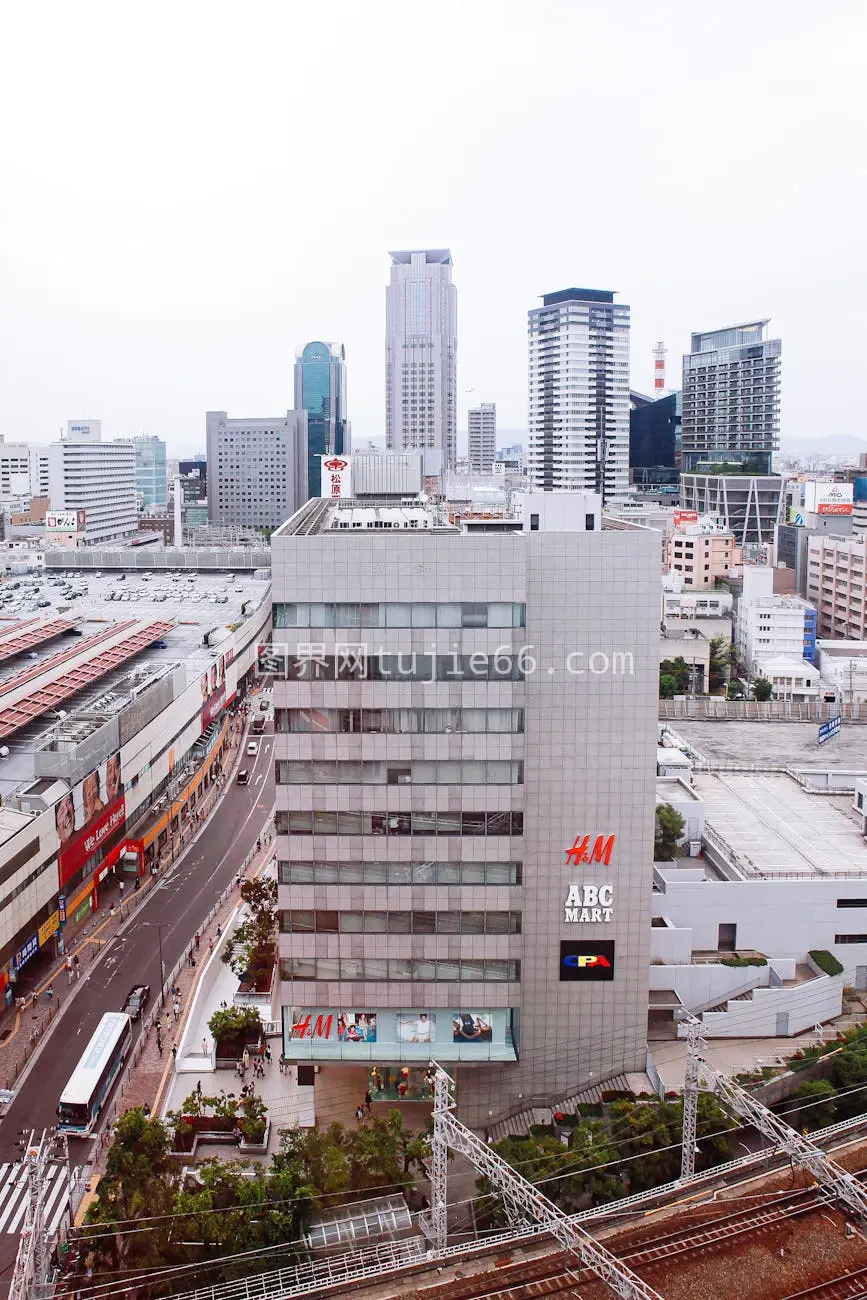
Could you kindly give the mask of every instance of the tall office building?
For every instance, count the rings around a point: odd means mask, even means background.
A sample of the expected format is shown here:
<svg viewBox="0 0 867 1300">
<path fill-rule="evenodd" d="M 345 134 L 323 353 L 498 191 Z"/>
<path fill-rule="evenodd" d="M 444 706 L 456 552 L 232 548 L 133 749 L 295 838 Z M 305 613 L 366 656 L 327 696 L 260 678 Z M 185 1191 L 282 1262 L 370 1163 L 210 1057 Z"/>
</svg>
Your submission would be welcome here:
<svg viewBox="0 0 867 1300">
<path fill-rule="evenodd" d="M 271 418 L 229 419 L 226 412 L 219 411 L 206 414 L 206 432 L 208 520 L 210 524 L 274 529 L 287 520 L 307 499 L 307 417 L 305 411 L 287 411 L 285 416 Z"/>
<path fill-rule="evenodd" d="M 485 1125 L 528 1103 L 550 1105 L 621 1072 L 645 1068 L 657 713 L 659 550 L 650 530 L 590 531 L 564 495 L 525 499 L 522 535 L 470 536 L 446 529 L 432 509 L 309 504 L 272 537 L 274 646 L 286 668 L 274 680 L 277 842 L 283 1053 L 291 1062 L 364 1067 L 374 1097 L 422 1097 L 431 1056 L 457 1072 L 459 1112 L 468 1123 Z"/>
<path fill-rule="evenodd" d="M 142 494 L 142 505 L 147 506 L 166 506 L 168 499 L 167 484 L 166 443 L 154 435 L 141 435 L 132 439 L 136 457 L 136 481 L 137 491 Z"/>
<path fill-rule="evenodd" d="M 528 312 L 529 348 L 529 419 L 526 470 L 534 487 L 543 491 L 570 490 L 599 492 L 604 503 L 629 491 L 629 306 L 614 303 L 614 292 L 572 288 L 543 296 L 543 305 Z"/>
<path fill-rule="evenodd" d="M 445 467 L 453 468 L 456 461 L 456 401 L 457 298 L 452 279 L 452 259 L 449 249 L 391 252 L 391 277 L 386 292 L 386 447 L 398 451 L 437 448 L 442 451 Z"/>
<path fill-rule="evenodd" d="M 742 464 L 754 474 L 770 474 L 773 454 L 779 443 L 781 340 L 767 338 L 767 319 L 705 333 L 691 334 L 691 351 L 683 357 L 682 468 L 688 471 L 719 464 Z"/>
<path fill-rule="evenodd" d="M 345 349 L 342 344 L 311 342 L 296 350 L 294 374 L 295 409 L 307 411 L 308 447 L 308 497 L 319 496 L 321 484 L 321 457 L 326 454 L 346 455 L 350 452 L 349 426 L 347 418 Z"/>
<path fill-rule="evenodd" d="M 52 512 L 84 512 L 78 530 L 88 545 L 127 537 L 136 531 L 138 516 L 136 504 L 136 452 L 130 441 L 102 442 L 97 422 L 90 422 L 92 427 L 81 434 L 82 441 L 75 432 L 48 447 L 49 493 Z"/>
<path fill-rule="evenodd" d="M 468 411 L 468 456 L 471 473 L 490 474 L 496 457 L 496 405 L 492 403 L 484 403 Z"/>
</svg>

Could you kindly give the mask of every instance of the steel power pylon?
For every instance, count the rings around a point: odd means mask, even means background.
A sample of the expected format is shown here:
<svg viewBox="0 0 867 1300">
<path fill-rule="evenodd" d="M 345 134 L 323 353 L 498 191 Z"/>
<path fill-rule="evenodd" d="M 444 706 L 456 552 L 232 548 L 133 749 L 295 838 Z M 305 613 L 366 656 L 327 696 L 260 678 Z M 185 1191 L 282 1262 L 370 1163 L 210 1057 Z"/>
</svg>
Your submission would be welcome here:
<svg viewBox="0 0 867 1300">
<path fill-rule="evenodd" d="M 819 1183 L 838 1198 L 861 1220 L 867 1222 L 867 1193 L 854 1176 L 834 1163 L 826 1153 L 783 1121 L 732 1079 L 708 1063 L 702 1053 L 703 1026 L 692 1016 L 688 1016 L 688 1048 L 686 1080 L 695 1077 L 694 1096 L 690 1107 L 687 1103 L 687 1082 L 684 1093 L 682 1169 L 687 1160 L 687 1145 L 691 1153 L 692 1173 L 694 1168 L 696 1102 L 698 1088 L 702 1086 L 722 1099 L 732 1111 L 748 1121 L 796 1163 L 807 1170 Z M 687 1133 L 688 1111 L 691 1111 L 691 1136 Z"/>
<path fill-rule="evenodd" d="M 9 1300 L 32 1300 L 43 1293 L 43 1288 L 48 1284 L 46 1237 L 44 1219 L 45 1170 L 51 1146 L 48 1134 L 43 1132 L 39 1138 L 32 1130 L 21 1167 L 21 1176 L 27 1179 L 28 1199 L 24 1223 L 9 1292 Z"/>
<path fill-rule="evenodd" d="M 461 1154 L 497 1189 L 504 1201 L 511 1221 L 535 1223 L 547 1230 L 563 1248 L 575 1254 L 582 1264 L 604 1282 L 614 1294 L 627 1300 L 661 1300 L 660 1296 L 598 1242 L 576 1224 L 570 1222 L 568 1216 L 534 1186 L 513 1169 L 473 1132 L 456 1119 L 454 1112 L 453 1080 L 436 1063 L 432 1062 L 434 1094 L 431 1185 L 432 1189 L 430 1227 L 435 1252 L 444 1250 L 447 1243 L 447 1223 L 446 1162 L 449 1149 Z"/>
<path fill-rule="evenodd" d="M 690 1017 L 687 1029 L 687 1040 L 688 1046 L 685 1067 L 683 1102 L 681 1180 L 689 1179 L 694 1175 L 695 1169 L 697 1119 L 697 1103 L 701 1077 L 701 1062 L 703 1058 L 703 1044 L 704 1026 L 696 1017 Z"/>
</svg>

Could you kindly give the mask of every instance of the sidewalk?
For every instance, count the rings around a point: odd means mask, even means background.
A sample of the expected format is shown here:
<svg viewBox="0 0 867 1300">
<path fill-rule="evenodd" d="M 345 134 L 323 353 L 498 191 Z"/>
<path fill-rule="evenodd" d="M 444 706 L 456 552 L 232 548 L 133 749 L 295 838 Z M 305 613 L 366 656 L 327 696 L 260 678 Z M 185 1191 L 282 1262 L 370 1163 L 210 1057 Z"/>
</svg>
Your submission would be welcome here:
<svg viewBox="0 0 867 1300">
<path fill-rule="evenodd" d="M 208 823 L 220 800 L 241 753 L 247 714 L 239 713 L 226 741 L 223 762 L 225 776 L 213 784 L 198 806 L 199 821 L 188 822 L 176 837 L 172 852 L 160 860 L 157 874 L 138 877 L 140 887 L 126 889 L 122 902 L 119 888 L 115 887 L 106 899 L 106 881 L 100 888 L 103 906 L 83 919 L 77 927 L 68 923 L 64 930 L 65 954 L 56 958 L 47 971 L 43 969 L 34 982 L 25 977 L 19 983 L 27 1003 L 23 1010 L 18 1007 L 16 999 L 0 1016 L 0 1079 L 3 1087 L 13 1090 L 41 1044 L 45 1032 L 60 1012 L 74 1001 L 76 990 L 109 943 L 153 888 L 159 884 L 165 871 L 183 855 Z M 66 955 L 79 959 L 79 977 L 70 979 L 65 969 Z M 53 998 L 47 1002 L 45 994 L 50 985 L 53 989 Z M 37 993 L 38 1003 L 32 1004 L 32 991 Z"/>
</svg>

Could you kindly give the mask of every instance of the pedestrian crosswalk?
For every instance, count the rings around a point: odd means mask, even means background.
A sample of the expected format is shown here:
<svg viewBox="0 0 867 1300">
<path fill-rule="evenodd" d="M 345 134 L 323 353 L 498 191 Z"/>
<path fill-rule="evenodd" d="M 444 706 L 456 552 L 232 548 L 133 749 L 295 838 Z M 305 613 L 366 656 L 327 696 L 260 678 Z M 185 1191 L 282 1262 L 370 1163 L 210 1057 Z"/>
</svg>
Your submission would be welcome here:
<svg viewBox="0 0 867 1300">
<path fill-rule="evenodd" d="M 0 1234 L 18 1235 L 23 1229 L 29 1194 L 26 1170 L 22 1162 L 0 1164 Z M 64 1164 L 48 1163 L 46 1167 L 46 1187 L 44 1197 L 44 1221 L 48 1232 L 55 1232 L 59 1226 L 68 1204 L 68 1176 Z"/>
</svg>

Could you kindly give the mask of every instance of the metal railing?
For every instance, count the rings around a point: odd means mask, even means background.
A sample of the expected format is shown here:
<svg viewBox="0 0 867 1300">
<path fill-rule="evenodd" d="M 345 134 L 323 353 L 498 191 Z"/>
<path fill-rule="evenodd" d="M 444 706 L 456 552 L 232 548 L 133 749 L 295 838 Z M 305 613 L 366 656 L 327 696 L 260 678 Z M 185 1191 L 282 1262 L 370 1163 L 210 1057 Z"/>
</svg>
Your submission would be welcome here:
<svg viewBox="0 0 867 1300">
<path fill-rule="evenodd" d="M 842 704 L 815 700 L 800 702 L 782 700 L 758 701 L 730 701 L 715 697 L 694 697 L 683 700 L 659 700 L 659 718 L 663 720 L 744 720 L 806 722 L 818 723 L 840 715 L 847 723 L 867 723 L 867 704 Z"/>
</svg>

